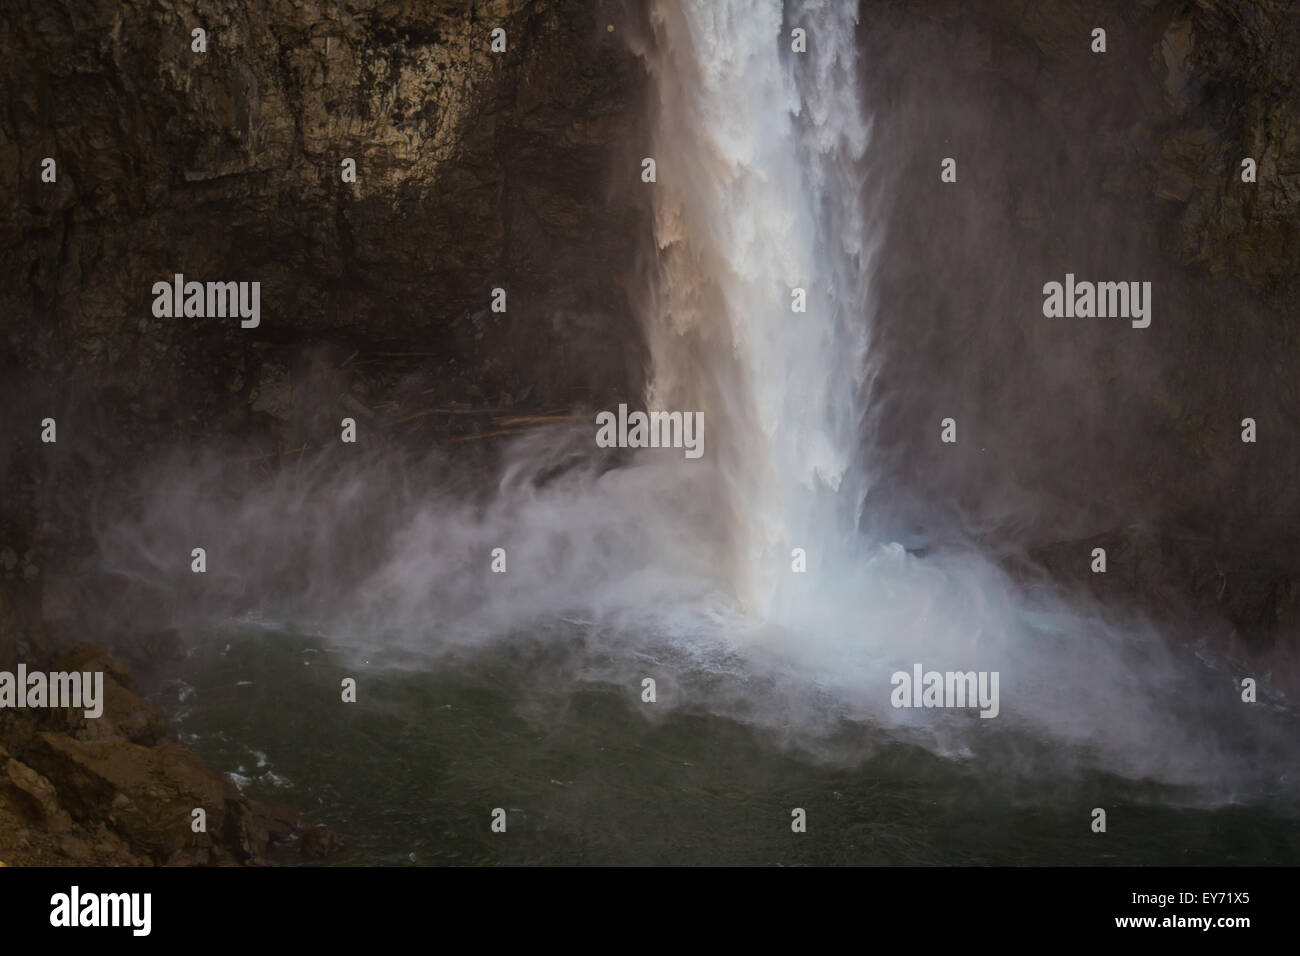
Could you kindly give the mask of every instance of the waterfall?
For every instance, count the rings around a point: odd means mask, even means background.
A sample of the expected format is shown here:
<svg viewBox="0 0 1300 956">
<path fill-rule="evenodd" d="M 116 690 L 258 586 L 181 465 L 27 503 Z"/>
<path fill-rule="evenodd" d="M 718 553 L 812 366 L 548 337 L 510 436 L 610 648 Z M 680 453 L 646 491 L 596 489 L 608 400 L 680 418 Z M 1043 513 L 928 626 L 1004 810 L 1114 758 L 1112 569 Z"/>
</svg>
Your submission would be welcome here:
<svg viewBox="0 0 1300 956">
<path fill-rule="evenodd" d="M 651 408 L 701 408 L 713 426 L 717 497 L 729 520 L 732 581 L 742 608 L 763 618 L 786 606 L 792 548 L 805 548 L 812 568 L 820 566 L 833 544 L 852 536 L 862 475 L 855 464 L 867 348 L 869 240 L 863 206 L 863 158 L 869 133 L 857 91 L 855 40 L 856 3 L 803 3 L 784 10 L 780 0 L 662 0 L 653 8 L 654 47 L 647 59 L 659 99 L 653 134 L 655 237 L 660 259 L 659 294 L 646 311 L 653 368 L 649 398 Z M 795 29 L 805 31 L 806 52 L 793 51 Z"/>
</svg>

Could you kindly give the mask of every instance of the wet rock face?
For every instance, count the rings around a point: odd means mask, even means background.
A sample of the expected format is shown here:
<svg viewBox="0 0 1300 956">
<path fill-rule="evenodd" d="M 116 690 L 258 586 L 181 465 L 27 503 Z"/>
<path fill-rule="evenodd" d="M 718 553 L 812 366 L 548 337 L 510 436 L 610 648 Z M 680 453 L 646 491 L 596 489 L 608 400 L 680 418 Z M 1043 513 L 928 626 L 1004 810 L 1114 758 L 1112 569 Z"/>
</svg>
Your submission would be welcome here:
<svg viewBox="0 0 1300 956">
<path fill-rule="evenodd" d="M 872 166 L 884 242 L 875 284 L 880 310 L 876 355 L 881 373 L 871 399 L 884 476 L 880 506 L 892 531 L 936 526 L 936 502 L 952 502 L 950 521 L 1014 547 L 1045 545 L 1139 524 L 1176 542 L 1193 539 L 1267 554 L 1272 562 L 1299 569 L 1300 502 L 1286 489 L 1300 465 L 1300 442 L 1296 442 L 1300 245 L 1295 242 L 1300 196 L 1300 22 L 1284 3 L 1144 3 L 934 3 L 922 17 L 907 4 L 865 3 L 861 34 L 867 95 L 875 114 Z M 1045 318 L 1042 286 L 1071 274 L 1082 280 L 1151 280 L 1153 287 L 1152 325 L 1137 330 L 1121 319 Z M 939 422 L 949 415 L 958 421 L 958 444 L 939 443 Z M 957 159 L 957 183 L 940 182 L 942 158 Z M 1243 418 L 1257 422 L 1258 443 L 1242 443 Z M 1106 53 L 1092 52 L 1092 30 L 1106 29 Z M 1242 159 L 1257 163 L 1257 182 L 1242 182 Z"/>
<path fill-rule="evenodd" d="M 1172 18 L 1161 39 L 1160 52 L 1166 72 L 1166 95 L 1180 122 L 1161 157 L 1180 186 L 1170 199 L 1186 201 L 1180 219 L 1184 239 L 1178 251 L 1184 260 L 1202 262 L 1216 276 L 1239 276 L 1251 289 L 1274 297 L 1293 292 L 1300 273 L 1300 230 L 1296 214 L 1300 201 L 1300 24 L 1293 9 L 1283 3 L 1214 3 L 1203 0 Z M 1224 168 L 1238 174 L 1243 157 L 1254 158 L 1259 169 L 1252 189 L 1237 176 L 1229 177 L 1227 189 L 1211 172 Z M 1229 135 L 1211 140 L 1204 163 L 1185 162 L 1202 151 L 1206 132 L 1223 128 Z"/>
<path fill-rule="evenodd" d="M 224 434 L 248 422 L 252 406 L 285 420 L 285 378 L 303 344 L 330 345 L 334 365 L 360 349 L 354 372 L 374 376 L 375 353 L 413 353 L 451 396 L 472 382 L 484 395 L 566 405 L 584 394 L 624 388 L 635 371 L 635 331 L 622 282 L 631 269 L 637 209 L 616 201 L 618 155 L 629 138 L 640 74 L 620 38 L 607 33 L 602 3 L 336 2 L 208 5 L 20 2 L 3 13 L 6 84 L 13 95 L 0 138 L 0 184 L 8 206 L 0 232 L 0 307 L 6 315 L 5 365 L 44 372 L 33 380 L 46 404 L 81 407 L 92 393 L 110 401 L 113 419 L 175 435 Z M 233 321 L 154 318 L 151 285 L 179 272 L 195 280 L 261 281 L 262 323 L 254 333 Z M 38 181 L 44 156 L 58 160 L 58 183 Z M 505 315 L 488 310 L 494 286 L 510 294 Z M 490 52 L 490 31 L 506 30 L 507 52 Z M 207 52 L 192 52 L 191 29 L 206 29 Z M 356 183 L 341 182 L 343 159 L 356 162 Z M 345 390 L 357 380 L 344 375 L 333 387 Z"/>
</svg>

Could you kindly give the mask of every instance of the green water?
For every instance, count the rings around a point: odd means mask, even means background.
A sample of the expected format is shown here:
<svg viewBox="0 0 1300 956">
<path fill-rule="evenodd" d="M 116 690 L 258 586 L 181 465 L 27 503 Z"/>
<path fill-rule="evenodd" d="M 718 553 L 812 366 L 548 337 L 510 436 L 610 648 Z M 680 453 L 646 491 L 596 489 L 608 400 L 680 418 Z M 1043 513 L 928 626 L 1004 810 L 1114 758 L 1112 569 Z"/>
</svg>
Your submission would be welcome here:
<svg viewBox="0 0 1300 956">
<path fill-rule="evenodd" d="M 1184 794 L 1095 772 L 1020 772 L 1010 759 L 952 760 L 888 738 L 872 727 L 846 723 L 835 731 L 839 757 L 831 762 L 777 743 L 774 733 L 699 709 L 665 708 L 649 718 L 636 688 L 559 679 L 564 655 L 545 646 L 507 643 L 418 667 L 410 661 L 351 663 L 311 638 L 262 630 L 227 633 L 192 652 L 183 677 L 191 690 L 173 712 L 184 738 L 215 767 L 236 773 L 249 795 L 289 803 L 348 837 L 350 848 L 326 861 L 337 865 L 532 864 L 987 864 L 991 865 L 1300 864 L 1300 837 L 1289 807 L 1188 807 Z M 358 679 L 358 700 L 343 704 L 339 682 L 347 675 Z M 1107 808 L 1108 831 L 1091 833 L 1090 810 Z M 498 806 L 508 811 L 506 833 L 491 832 L 491 813 Z M 791 810 L 807 812 L 807 833 L 791 832 Z M 1021 741 L 1016 766 L 1037 748 L 1046 755 L 1050 746 Z"/>
</svg>

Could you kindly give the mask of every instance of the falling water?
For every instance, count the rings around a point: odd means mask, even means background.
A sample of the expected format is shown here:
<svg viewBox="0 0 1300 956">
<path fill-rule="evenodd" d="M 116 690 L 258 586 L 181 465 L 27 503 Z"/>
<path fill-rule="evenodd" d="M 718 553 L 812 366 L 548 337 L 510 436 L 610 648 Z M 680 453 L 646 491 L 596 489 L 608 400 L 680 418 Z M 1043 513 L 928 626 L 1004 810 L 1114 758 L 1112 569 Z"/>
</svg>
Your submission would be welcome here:
<svg viewBox="0 0 1300 956">
<path fill-rule="evenodd" d="M 658 3 L 653 14 L 655 45 L 647 57 L 659 97 L 653 148 L 659 171 L 655 195 L 655 235 L 661 263 L 659 289 L 646 315 L 654 369 L 649 399 L 652 407 L 703 408 L 714 429 L 720 496 L 732 518 L 733 582 L 741 605 L 761 618 L 788 608 L 789 555 L 796 546 L 810 553 L 814 572 L 854 529 L 853 505 L 862 498 L 861 473 L 854 465 L 861 415 L 857 404 L 866 368 L 869 248 L 861 194 L 868 127 L 856 91 L 854 56 L 855 4 L 802 4 L 787 17 L 779 0 Z M 798 27 L 810 38 L 805 53 L 794 52 L 790 32 Z"/>
</svg>

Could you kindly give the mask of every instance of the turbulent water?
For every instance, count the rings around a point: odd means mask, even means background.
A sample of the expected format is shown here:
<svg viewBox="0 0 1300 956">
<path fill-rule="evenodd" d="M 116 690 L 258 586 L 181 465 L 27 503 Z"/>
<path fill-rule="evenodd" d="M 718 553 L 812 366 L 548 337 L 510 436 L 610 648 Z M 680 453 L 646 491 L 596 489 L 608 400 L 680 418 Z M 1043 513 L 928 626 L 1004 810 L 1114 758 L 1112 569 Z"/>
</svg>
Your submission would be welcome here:
<svg viewBox="0 0 1300 956">
<path fill-rule="evenodd" d="M 111 566 L 156 582 L 170 575 L 211 636 L 193 646 L 177 715 L 188 740 L 258 793 L 284 797 L 356 838 L 349 862 L 1295 862 L 1295 713 L 1278 698 L 1245 707 L 1227 665 L 1187 654 L 1146 626 L 1011 580 L 970 547 L 921 556 L 864 533 L 861 510 L 873 477 L 872 344 L 871 264 L 889 239 L 873 233 L 867 200 L 869 121 L 857 92 L 854 5 L 727 0 L 662 0 L 639 44 L 654 83 L 655 243 L 643 314 L 653 365 L 647 408 L 704 412 L 707 443 L 699 461 L 670 449 L 643 450 L 611 469 L 588 427 L 547 429 L 514 442 L 487 499 L 456 492 L 441 458 L 415 473 L 381 458 L 359 463 L 336 450 L 245 493 L 211 493 L 214 476 L 190 465 L 165 474 L 145 522 L 106 530 L 103 551 Z M 891 674 L 924 669 L 999 673 L 999 714 L 892 706 Z M 200 587 L 170 570 L 195 539 L 205 541 L 214 569 Z M 1104 842 L 1089 830 L 1091 808 L 1103 806 L 1113 822 Z M 508 837 L 487 829 L 493 807 L 508 810 Z M 358 703 L 339 703 L 342 676 L 358 678 Z M 809 810 L 808 834 L 790 832 L 794 807 Z M 507 573 L 489 572 L 491 549 L 506 549 Z M 807 54 L 790 50 L 793 28 L 807 30 Z M 656 701 L 642 700 L 643 679 L 656 681 Z"/>
<path fill-rule="evenodd" d="M 571 667 L 591 651 L 578 631 L 556 624 L 470 654 L 444 656 L 434 668 L 403 657 L 359 661 L 331 651 L 319 640 L 253 627 L 230 629 L 195 651 L 180 723 L 186 739 L 256 796 L 290 802 L 345 833 L 352 845 L 330 862 L 405 865 L 490 863 L 521 864 L 1204 864 L 1293 863 L 1300 855 L 1294 815 L 1256 806 L 1202 806 L 1194 793 L 1096 771 L 1065 774 L 1015 772 L 1021 761 L 1040 766 L 1052 744 L 1027 740 L 985 743 L 967 760 L 942 757 L 856 724 L 842 723 L 821 743 L 836 747 L 842 759 L 815 758 L 745 720 L 697 708 L 666 709 L 647 717 L 634 687 L 573 679 Z M 729 689 L 759 698 L 780 689 L 742 674 L 712 675 L 694 671 L 699 697 Z M 356 705 L 338 706 L 336 689 L 343 674 L 358 675 L 362 690 Z M 1108 834 L 1098 837 L 1088 826 L 1095 805 L 1110 812 Z M 491 833 L 488 816 L 496 806 L 507 810 L 507 833 Z M 808 832 L 791 832 L 791 809 L 807 810 Z"/>
</svg>

